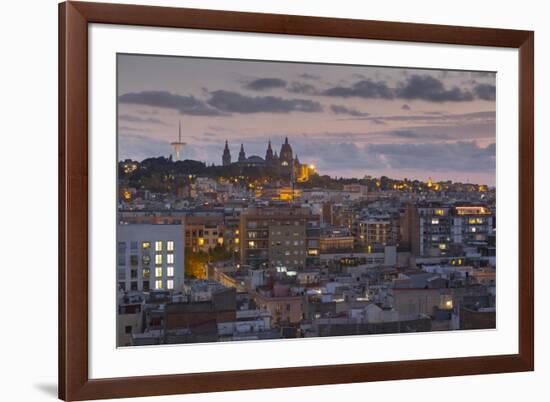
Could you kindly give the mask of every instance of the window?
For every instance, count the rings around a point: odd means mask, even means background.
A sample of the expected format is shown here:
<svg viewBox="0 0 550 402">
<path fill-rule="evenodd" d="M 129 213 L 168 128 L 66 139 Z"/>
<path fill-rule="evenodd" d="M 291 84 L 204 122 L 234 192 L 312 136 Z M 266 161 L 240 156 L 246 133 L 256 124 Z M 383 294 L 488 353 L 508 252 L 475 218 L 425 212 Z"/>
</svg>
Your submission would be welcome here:
<svg viewBox="0 0 550 402">
<path fill-rule="evenodd" d="M 132 241 L 131 244 L 131 250 L 137 250 L 138 248 L 138 242 L 136 241 Z"/>
<path fill-rule="evenodd" d="M 162 241 L 156 241 L 155 244 L 155 251 L 162 251 L 163 246 Z"/>
<path fill-rule="evenodd" d="M 174 281 L 170 279 L 171 280 L 167 280 L 167 289 L 172 290 L 174 287 Z"/>
<path fill-rule="evenodd" d="M 156 254 L 155 257 L 155 264 L 157 265 L 161 265 L 162 263 L 162 254 Z"/>
<path fill-rule="evenodd" d="M 162 289 L 162 280 L 156 280 L 155 283 L 155 289 Z"/>
<path fill-rule="evenodd" d="M 143 268 L 142 273 L 142 278 L 144 279 L 148 279 L 150 276 L 150 268 Z"/>
<path fill-rule="evenodd" d="M 125 333 L 127 334 L 131 334 L 132 332 L 132 327 L 130 324 L 129 326 L 125 326 Z"/>
<path fill-rule="evenodd" d="M 167 263 L 169 264 L 173 264 L 174 262 L 174 254 L 167 254 Z"/>
<path fill-rule="evenodd" d="M 144 266 L 148 266 L 150 265 L 151 257 L 147 254 L 142 256 L 142 265 Z"/>
<path fill-rule="evenodd" d="M 137 270 L 135 269 L 133 269 L 130 271 L 131 275 L 130 274 L 131 279 L 137 279 Z"/>
<path fill-rule="evenodd" d="M 138 256 L 136 255 L 130 255 L 130 265 L 135 266 L 139 265 L 138 264 Z"/>
<path fill-rule="evenodd" d="M 167 276 L 169 277 L 173 277 L 174 275 L 174 267 L 172 266 L 168 266 L 167 269 Z"/>
<path fill-rule="evenodd" d="M 174 241 L 167 241 L 167 251 L 174 251 Z"/>
<path fill-rule="evenodd" d="M 133 291 L 137 291 L 138 289 L 138 283 L 134 281 L 135 282 L 131 282 L 131 290 Z"/>
<path fill-rule="evenodd" d="M 143 291 L 148 291 L 150 290 L 149 281 L 143 281 Z"/>
<path fill-rule="evenodd" d="M 145 241 L 143 242 L 142 243 L 142 248 L 143 250 L 147 250 L 150 249 L 151 244 L 149 243 L 151 242 Z"/>
<path fill-rule="evenodd" d="M 163 273 L 162 267 L 156 267 L 155 270 L 155 277 L 159 278 L 162 277 L 162 273 Z"/>
</svg>

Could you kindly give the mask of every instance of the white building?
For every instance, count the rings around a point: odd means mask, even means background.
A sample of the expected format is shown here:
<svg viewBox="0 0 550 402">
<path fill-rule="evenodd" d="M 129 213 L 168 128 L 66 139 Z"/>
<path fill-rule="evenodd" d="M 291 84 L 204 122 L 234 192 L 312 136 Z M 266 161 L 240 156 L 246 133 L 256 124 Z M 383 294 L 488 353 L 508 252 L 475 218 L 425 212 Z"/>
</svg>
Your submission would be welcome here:
<svg viewBox="0 0 550 402">
<path fill-rule="evenodd" d="M 155 289 L 160 289 L 172 291 L 182 291 L 184 282 L 184 225 L 128 224 L 118 226 L 117 241 L 117 282 L 120 289 L 126 291 L 149 291 Z"/>
</svg>

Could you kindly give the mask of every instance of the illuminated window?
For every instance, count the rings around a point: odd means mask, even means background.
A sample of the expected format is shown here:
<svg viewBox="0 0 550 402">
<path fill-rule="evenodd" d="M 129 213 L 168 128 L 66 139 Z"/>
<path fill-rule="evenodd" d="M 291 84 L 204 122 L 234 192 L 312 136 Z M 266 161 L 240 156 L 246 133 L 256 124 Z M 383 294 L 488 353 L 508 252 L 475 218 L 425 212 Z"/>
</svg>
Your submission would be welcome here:
<svg viewBox="0 0 550 402">
<path fill-rule="evenodd" d="M 435 209 L 434 212 L 435 215 L 442 216 L 444 215 L 444 210 L 442 209 Z"/>
<path fill-rule="evenodd" d="M 167 269 L 167 276 L 169 277 L 173 277 L 174 275 L 174 267 L 172 266 L 168 266 Z"/>
<path fill-rule="evenodd" d="M 318 254 L 318 250 L 314 249 L 310 249 L 309 251 L 308 249 L 308 255 L 313 256 L 319 255 Z"/>
<path fill-rule="evenodd" d="M 256 245 L 254 241 L 249 241 L 248 244 L 250 248 L 255 248 L 255 244 Z"/>
<path fill-rule="evenodd" d="M 198 238 L 198 244 L 199 246 L 203 246 L 205 242 L 204 238 L 200 237 L 202 238 Z"/>
<path fill-rule="evenodd" d="M 163 273 L 162 267 L 156 267 L 155 270 L 155 277 L 160 278 L 162 277 L 162 273 Z"/>
<path fill-rule="evenodd" d="M 167 241 L 167 251 L 174 251 L 174 241 Z"/>
<path fill-rule="evenodd" d="M 155 244 L 155 251 L 162 251 L 162 241 L 156 241 Z"/>
<path fill-rule="evenodd" d="M 162 263 L 162 254 L 156 254 L 155 257 L 155 264 L 157 265 L 161 265 Z"/>
<path fill-rule="evenodd" d="M 173 264 L 174 262 L 174 254 L 167 254 L 167 263 L 169 264 Z"/>
<path fill-rule="evenodd" d="M 431 221 L 432 225 L 438 225 L 439 223 L 439 219 L 437 218 L 433 218 Z"/>
<path fill-rule="evenodd" d="M 446 244 L 442 243 L 440 244 L 439 245 L 439 249 L 441 250 L 445 250 L 446 248 Z"/>
<path fill-rule="evenodd" d="M 174 287 L 174 281 L 172 280 L 167 280 L 167 289 L 172 290 Z"/>
<path fill-rule="evenodd" d="M 162 289 L 162 280 L 156 280 L 155 283 L 155 289 Z"/>
<path fill-rule="evenodd" d="M 149 249 L 151 245 L 150 243 L 151 242 L 146 241 L 142 242 L 142 249 L 146 250 Z"/>
</svg>

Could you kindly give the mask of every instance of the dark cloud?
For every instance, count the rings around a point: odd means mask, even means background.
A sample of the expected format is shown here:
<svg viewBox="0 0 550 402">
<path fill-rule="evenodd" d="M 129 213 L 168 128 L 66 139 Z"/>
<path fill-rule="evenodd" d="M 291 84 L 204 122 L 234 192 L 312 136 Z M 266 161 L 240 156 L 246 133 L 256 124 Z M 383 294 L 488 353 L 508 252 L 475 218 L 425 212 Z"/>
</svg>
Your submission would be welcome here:
<svg viewBox="0 0 550 402">
<path fill-rule="evenodd" d="M 377 120 L 376 118 L 371 120 L 372 122 L 378 125 L 386 125 L 387 123 L 385 121 L 378 119 Z"/>
<path fill-rule="evenodd" d="M 415 75 L 408 76 L 405 81 L 398 84 L 396 88 L 390 88 L 385 81 L 374 81 L 367 79 L 358 81 L 350 86 L 337 86 L 329 88 L 321 92 L 321 95 L 346 98 L 349 97 L 356 97 L 370 99 L 392 99 L 397 98 L 411 100 L 421 100 L 433 102 L 451 102 L 470 101 L 474 99 L 474 94 L 469 91 L 456 87 L 446 88 L 442 81 L 429 75 Z M 402 109 L 409 110 L 410 106 L 407 105 Z"/>
<path fill-rule="evenodd" d="M 284 99 L 279 97 L 269 96 L 260 96 L 256 97 L 246 96 L 236 92 L 221 90 L 210 92 L 210 98 L 207 102 L 210 106 L 224 112 L 235 113 L 279 113 L 302 112 L 321 112 L 322 108 L 321 104 L 314 101 L 302 99 Z"/>
<path fill-rule="evenodd" d="M 120 121 L 132 122 L 141 123 L 148 123 L 162 125 L 166 126 L 167 124 L 161 120 L 156 118 L 144 118 L 139 116 L 124 114 L 118 117 L 119 122 Z"/>
<path fill-rule="evenodd" d="M 469 122 L 494 122 L 496 115 L 494 111 L 480 111 L 482 112 L 463 113 L 459 114 L 441 113 L 433 112 L 435 113 L 428 113 L 417 115 L 388 115 L 372 116 L 364 118 L 367 120 L 392 121 L 399 122 L 427 122 L 439 124 L 455 124 Z"/>
<path fill-rule="evenodd" d="M 441 81 L 429 75 L 412 75 L 405 82 L 398 85 L 395 92 L 397 97 L 404 99 L 417 100 L 421 100 L 433 102 L 453 102 L 470 101 L 474 99 L 473 93 L 461 89 L 457 87 L 447 89 Z"/>
<path fill-rule="evenodd" d="M 312 85 L 307 83 L 299 82 L 296 81 L 291 83 L 288 87 L 288 91 L 294 93 L 310 95 L 317 95 L 318 91 L 315 86 Z"/>
<path fill-rule="evenodd" d="M 494 78 L 496 74 L 495 72 L 478 71 L 476 72 L 472 72 L 470 73 L 472 77 L 477 78 L 486 78 L 491 77 L 489 78 Z"/>
<path fill-rule="evenodd" d="M 369 99 L 388 99 L 421 100 L 431 102 L 460 102 L 471 101 L 477 98 L 485 100 L 494 100 L 494 85 L 482 84 L 475 86 L 473 90 L 464 89 L 457 86 L 450 87 L 446 87 L 441 80 L 430 75 L 422 75 L 414 74 L 406 77 L 404 81 L 398 83 L 395 88 L 389 87 L 385 81 L 374 81 L 370 79 L 364 79 L 356 82 L 350 85 L 344 85 L 334 86 L 318 92 L 320 95 L 345 98 L 354 97 Z M 412 110 L 408 104 L 402 104 L 402 110 Z M 309 94 L 315 94 L 312 90 Z"/>
<path fill-rule="evenodd" d="M 360 111 L 353 108 L 349 108 L 341 105 L 331 105 L 331 111 L 336 114 L 341 115 L 347 115 L 357 117 L 365 117 L 369 116 L 369 113 L 363 112 Z"/>
<path fill-rule="evenodd" d="M 329 88 L 323 91 L 321 95 L 347 98 L 350 97 L 355 97 L 371 99 L 379 98 L 380 99 L 393 99 L 394 97 L 393 91 L 390 89 L 384 81 L 373 81 L 368 79 L 366 80 L 361 80 L 349 86 L 337 86 Z"/>
<path fill-rule="evenodd" d="M 490 101 L 494 101 L 496 97 L 496 89 L 495 85 L 487 84 L 479 84 L 474 87 L 474 92 L 479 99 Z"/>
<path fill-rule="evenodd" d="M 389 134 L 396 137 L 405 138 L 418 138 L 419 135 L 415 132 L 410 130 L 399 130 L 389 133 Z"/>
<path fill-rule="evenodd" d="M 261 78 L 250 81 L 245 84 L 245 88 L 256 91 L 272 89 L 277 88 L 282 88 L 286 87 L 287 83 L 283 80 L 278 78 Z"/>
<path fill-rule="evenodd" d="M 411 110 L 411 107 L 407 104 L 403 104 L 401 107 L 402 110 Z"/>
<path fill-rule="evenodd" d="M 398 169 L 431 170 L 473 172 L 485 172 L 492 173 L 496 169 L 495 158 L 495 144 L 491 144 L 486 147 L 481 147 L 474 141 L 462 141 L 451 143 L 424 143 L 376 144 L 368 146 L 368 152 L 375 155 L 381 156 L 389 168 Z"/>
<path fill-rule="evenodd" d="M 207 105 L 202 101 L 192 96 L 183 96 L 164 91 L 142 91 L 144 92 L 127 93 L 119 96 L 118 98 L 119 102 L 123 103 L 145 105 L 153 107 L 160 107 L 178 110 L 180 114 L 186 115 L 205 116 L 217 116 L 224 115 L 220 111 L 212 108 Z"/>
<path fill-rule="evenodd" d="M 321 78 L 320 76 L 307 73 L 304 73 L 299 75 L 300 78 L 312 80 L 319 80 Z"/>
</svg>

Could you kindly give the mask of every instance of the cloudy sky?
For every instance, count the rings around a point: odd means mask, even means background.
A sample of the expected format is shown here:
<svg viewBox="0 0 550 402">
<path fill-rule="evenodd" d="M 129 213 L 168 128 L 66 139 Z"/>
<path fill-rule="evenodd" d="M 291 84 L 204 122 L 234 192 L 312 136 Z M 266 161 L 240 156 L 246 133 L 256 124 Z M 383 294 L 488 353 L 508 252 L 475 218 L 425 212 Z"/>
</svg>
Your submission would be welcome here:
<svg viewBox="0 0 550 402">
<path fill-rule="evenodd" d="M 140 160 L 152 156 L 167 156 L 172 152 L 169 143 L 177 138 L 178 122 L 182 127 L 182 140 L 188 144 L 184 149 L 183 158 L 219 164 L 225 140 L 229 141 L 232 157 L 236 159 L 241 142 L 247 154 L 264 157 L 268 138 L 278 152 L 286 135 L 302 163 L 313 163 L 321 175 L 356 177 L 386 175 L 393 178 L 409 178 L 462 181 L 495 185 L 495 73 L 479 72 L 297 63 L 134 55 L 118 55 L 118 74 L 119 158 Z"/>
</svg>

